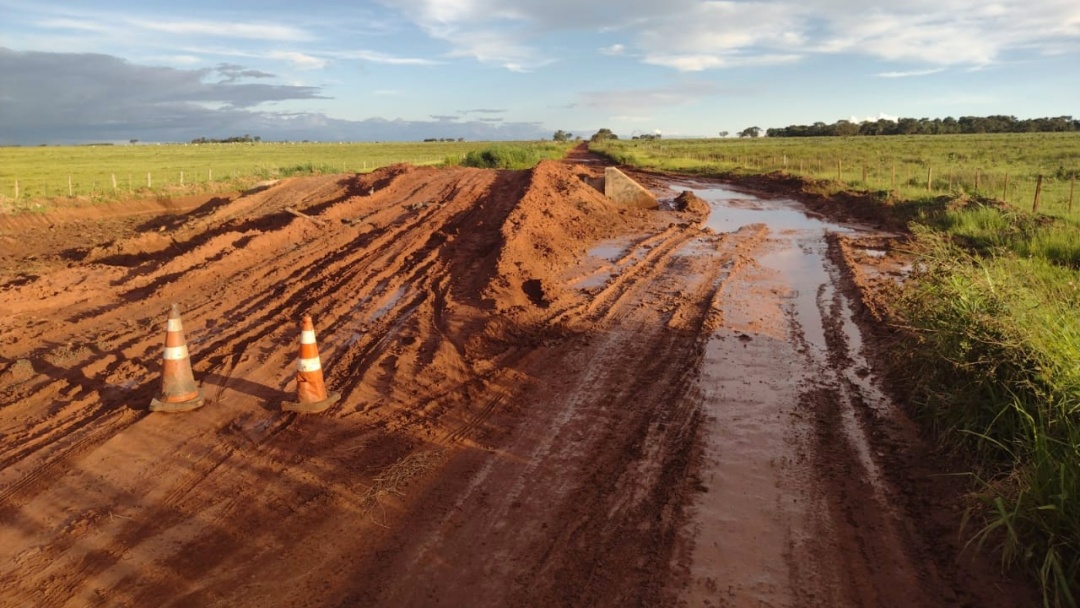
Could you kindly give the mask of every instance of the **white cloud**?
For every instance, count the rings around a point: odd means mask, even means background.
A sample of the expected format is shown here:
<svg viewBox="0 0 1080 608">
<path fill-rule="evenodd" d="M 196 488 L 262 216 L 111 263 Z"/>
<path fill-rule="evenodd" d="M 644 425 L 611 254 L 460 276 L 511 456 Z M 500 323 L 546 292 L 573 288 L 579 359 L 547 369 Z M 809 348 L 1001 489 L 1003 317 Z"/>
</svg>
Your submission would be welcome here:
<svg viewBox="0 0 1080 608">
<path fill-rule="evenodd" d="M 266 56 L 273 59 L 286 61 L 290 63 L 294 66 L 303 69 L 324 69 L 329 62 L 324 59 L 300 52 L 292 51 L 274 51 L 267 54 Z"/>
<path fill-rule="evenodd" d="M 880 111 L 876 116 L 871 116 L 860 118 L 853 116 L 849 117 L 850 122 L 858 124 L 865 122 L 875 122 L 879 120 L 885 120 L 895 122 L 899 119 L 897 116 L 890 115 Z"/>
<path fill-rule="evenodd" d="M 269 23 L 244 23 L 217 21 L 203 21 L 159 20 L 134 18 L 126 20 L 128 24 L 149 31 L 189 36 L 201 36 L 263 40 L 287 41 L 291 42 L 309 40 L 314 37 L 303 30 L 292 26 Z"/>
<path fill-rule="evenodd" d="M 801 55 L 791 54 L 770 54 L 741 56 L 737 55 L 681 54 L 683 55 L 649 55 L 644 59 L 645 63 L 673 68 L 680 71 L 687 72 L 700 71 L 715 68 L 723 68 L 776 65 L 796 62 L 801 59 Z"/>
<path fill-rule="evenodd" d="M 192 55 L 163 55 L 165 56 L 150 57 L 147 59 L 152 61 L 172 65 L 180 65 L 189 66 L 198 64 L 203 62 L 202 58 Z"/>
<path fill-rule="evenodd" d="M 438 65 L 442 62 L 421 58 L 398 57 L 372 50 L 358 50 L 337 53 L 333 53 L 334 56 L 353 59 L 357 59 L 377 63 L 393 65 L 412 65 L 429 66 Z"/>
<path fill-rule="evenodd" d="M 892 0 L 670 0 L 664 4 L 649 0 L 597 0 L 587 3 L 569 0 L 382 0 L 433 37 L 451 44 L 453 56 L 469 57 L 515 69 L 530 69 L 552 60 L 543 42 L 545 36 L 554 32 L 617 32 L 624 41 L 601 49 L 604 54 L 641 56 L 643 62 L 685 72 L 753 65 L 776 65 L 815 53 L 859 55 L 897 62 L 926 64 L 933 67 L 990 65 L 1013 53 L 1073 53 L 1080 38 L 1080 4 L 1072 0 L 1002 0 L 988 3 L 978 0 L 909 0 L 900 4 Z"/>
<path fill-rule="evenodd" d="M 874 75 L 881 78 L 901 78 L 925 76 L 939 73 L 944 71 L 946 68 L 929 68 L 931 69 L 903 71 L 891 71 L 878 73 Z"/>
<path fill-rule="evenodd" d="M 471 57 L 481 62 L 499 65 L 511 71 L 524 72 L 549 63 L 550 59 L 524 41 L 535 37 L 528 30 L 531 20 L 526 10 L 519 10 L 515 3 L 495 0 L 384 0 L 384 4 L 400 10 L 405 18 L 413 22 L 430 37 L 449 43 L 452 47 L 449 57 Z"/>
<path fill-rule="evenodd" d="M 47 18 L 35 22 L 36 26 L 49 29 L 69 30 L 98 33 L 110 33 L 114 32 L 114 27 L 105 24 L 85 20 L 69 18 Z"/>
</svg>

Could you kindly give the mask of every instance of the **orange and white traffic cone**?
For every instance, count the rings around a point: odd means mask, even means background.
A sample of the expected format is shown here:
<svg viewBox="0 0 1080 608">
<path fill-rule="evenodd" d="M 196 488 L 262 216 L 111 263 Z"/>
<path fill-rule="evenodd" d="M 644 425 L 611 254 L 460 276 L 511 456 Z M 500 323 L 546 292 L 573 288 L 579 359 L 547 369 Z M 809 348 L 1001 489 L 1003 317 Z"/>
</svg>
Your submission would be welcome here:
<svg viewBox="0 0 1080 608">
<path fill-rule="evenodd" d="M 178 305 L 173 303 L 168 319 L 163 361 L 163 382 L 162 395 L 158 398 L 153 399 L 150 405 L 150 411 L 177 412 L 192 410 L 204 405 L 204 397 L 196 385 L 191 368 L 190 359 L 181 322 Z"/>
<path fill-rule="evenodd" d="M 324 381 L 312 319 L 310 315 L 304 315 L 301 328 L 300 351 L 297 376 L 298 402 L 285 402 L 281 408 L 286 411 L 309 413 L 316 413 L 324 411 L 341 398 L 339 393 L 328 393 Z"/>
</svg>

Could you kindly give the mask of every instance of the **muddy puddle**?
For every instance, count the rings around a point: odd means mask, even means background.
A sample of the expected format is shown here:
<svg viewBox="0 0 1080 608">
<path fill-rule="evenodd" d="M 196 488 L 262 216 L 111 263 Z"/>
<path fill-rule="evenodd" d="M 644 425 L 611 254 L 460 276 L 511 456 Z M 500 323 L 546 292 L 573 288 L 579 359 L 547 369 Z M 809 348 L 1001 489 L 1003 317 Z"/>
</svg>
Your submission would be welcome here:
<svg viewBox="0 0 1080 608">
<path fill-rule="evenodd" d="M 862 351 L 864 342 L 848 297 L 840 288 L 841 274 L 829 256 L 828 233 L 857 236 L 874 231 L 814 216 L 793 199 L 763 198 L 706 182 L 671 183 L 673 191 L 690 190 L 710 205 L 710 214 L 703 226 L 722 236 L 759 224 L 768 228 L 767 239 L 753 263 L 737 275 L 720 302 L 723 324 L 708 337 L 698 375 L 699 396 L 706 419 L 702 438 L 704 491 L 695 502 L 688 532 L 690 540 L 689 585 L 681 597 L 691 605 L 849 605 L 843 568 L 836 561 L 820 558 L 820 537 L 828 537 L 849 506 L 837 503 L 817 461 L 838 459 L 864 483 L 866 507 L 889 513 L 889 494 L 863 421 L 867 409 L 887 416 L 891 406 L 874 379 Z M 822 399 L 827 402 L 830 441 L 844 446 L 821 445 L 814 427 Z M 887 553 L 903 553 L 899 530 L 891 530 L 898 537 L 880 542 Z M 897 582 L 915 574 L 899 572 Z"/>
</svg>

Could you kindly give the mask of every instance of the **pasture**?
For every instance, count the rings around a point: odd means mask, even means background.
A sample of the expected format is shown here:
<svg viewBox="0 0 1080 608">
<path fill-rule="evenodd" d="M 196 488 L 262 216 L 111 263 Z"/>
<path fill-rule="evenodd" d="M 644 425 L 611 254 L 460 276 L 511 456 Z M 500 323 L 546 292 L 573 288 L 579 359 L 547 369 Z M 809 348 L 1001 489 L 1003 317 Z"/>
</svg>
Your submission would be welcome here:
<svg viewBox="0 0 1080 608">
<path fill-rule="evenodd" d="M 107 200 L 139 194 L 207 191 L 252 181 L 298 174 L 349 172 L 367 172 L 379 167 L 401 162 L 429 166 L 463 158 L 468 152 L 490 146 L 489 142 L 456 142 L 347 143 L 294 143 L 284 142 L 13 147 L 0 148 L 0 203 L 15 209 L 60 202 L 73 197 Z"/>
<path fill-rule="evenodd" d="M 908 136 L 710 139 L 682 140 L 611 140 L 592 145 L 592 149 L 622 162 L 663 170 L 708 173 L 750 174 L 783 171 L 804 177 L 832 182 L 823 186 L 832 190 L 864 190 L 908 200 L 964 193 L 1002 200 L 1021 208 L 1032 209 L 1037 187 L 1040 191 L 1039 211 L 1049 215 L 1064 216 L 1080 213 L 1080 194 L 1075 183 L 1080 176 L 1080 133 L 1031 133 L 1025 134 L 929 135 Z"/>
</svg>

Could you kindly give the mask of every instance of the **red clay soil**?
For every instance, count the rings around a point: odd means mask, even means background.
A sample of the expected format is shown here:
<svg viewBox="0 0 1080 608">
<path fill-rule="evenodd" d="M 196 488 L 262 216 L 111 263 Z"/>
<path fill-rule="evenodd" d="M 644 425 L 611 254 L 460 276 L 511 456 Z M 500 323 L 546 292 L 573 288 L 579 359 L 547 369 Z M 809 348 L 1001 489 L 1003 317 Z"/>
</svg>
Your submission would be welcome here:
<svg viewBox="0 0 1080 608">
<path fill-rule="evenodd" d="M 855 240 L 833 236 L 823 243 L 834 286 L 817 296 L 826 348 L 820 351 L 796 312 L 794 289 L 764 261 L 793 237 L 761 223 L 722 233 L 706 227 L 703 210 L 642 212 L 619 209 L 578 177 L 595 169 L 547 161 L 531 172 L 394 166 L 369 174 L 287 179 L 261 192 L 170 204 L 142 203 L 0 218 L 0 606 L 1034 606 L 1034 595 L 960 550 L 954 494 L 901 410 L 875 393 L 875 376 L 857 355 L 846 301 L 866 312 L 858 287 L 888 275 L 879 257 L 862 257 Z M 208 403 L 181 415 L 148 412 L 158 393 L 166 314 L 172 302 L 180 303 L 194 371 Z M 294 399 L 300 317 L 314 316 L 326 381 L 342 400 L 317 416 L 281 412 L 281 402 Z"/>
</svg>

